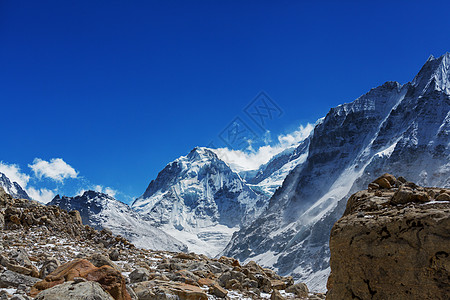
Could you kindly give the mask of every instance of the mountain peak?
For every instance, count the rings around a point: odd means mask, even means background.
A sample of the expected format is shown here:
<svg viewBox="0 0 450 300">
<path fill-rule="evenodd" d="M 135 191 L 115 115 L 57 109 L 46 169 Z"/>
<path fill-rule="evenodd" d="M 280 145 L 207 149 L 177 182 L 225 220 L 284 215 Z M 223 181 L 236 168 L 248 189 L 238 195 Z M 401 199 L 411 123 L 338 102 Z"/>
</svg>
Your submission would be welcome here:
<svg viewBox="0 0 450 300">
<path fill-rule="evenodd" d="M 195 148 L 191 150 L 187 157 L 190 161 L 199 160 L 205 160 L 218 159 L 217 155 L 212 151 L 209 149 L 205 147 L 195 147 Z"/>
<path fill-rule="evenodd" d="M 417 88 L 420 93 L 423 93 L 429 90 L 434 90 L 441 91 L 445 93 L 450 95 L 450 73 L 449 69 L 450 65 L 450 52 L 448 52 L 436 59 L 432 54 L 428 59 L 421 69 L 412 82 L 413 86 Z"/>
</svg>

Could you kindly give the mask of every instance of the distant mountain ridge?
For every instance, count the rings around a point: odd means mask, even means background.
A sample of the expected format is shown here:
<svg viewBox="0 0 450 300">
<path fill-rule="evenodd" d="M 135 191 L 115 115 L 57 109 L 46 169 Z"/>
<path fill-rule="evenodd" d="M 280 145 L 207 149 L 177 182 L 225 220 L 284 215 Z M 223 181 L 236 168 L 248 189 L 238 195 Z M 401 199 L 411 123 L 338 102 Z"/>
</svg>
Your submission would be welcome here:
<svg viewBox="0 0 450 300">
<path fill-rule="evenodd" d="M 351 193 L 362 189 L 381 173 L 403 174 L 407 179 L 422 185 L 448 187 L 450 183 L 450 83 L 449 77 L 450 53 L 437 58 L 430 57 L 411 83 L 402 85 L 396 82 L 387 82 L 355 100 L 332 109 L 315 128 L 311 136 L 306 160 L 292 170 L 270 200 L 267 210 L 250 225 L 236 232 L 223 254 L 245 261 L 254 260 L 263 265 L 276 268 L 281 274 L 292 274 L 296 280 L 306 281 L 309 287 L 318 290 L 324 290 L 329 270 L 329 252 L 328 243 L 331 227 L 342 214 L 346 200 Z"/>
<path fill-rule="evenodd" d="M 26 199 L 32 200 L 31 199 L 24 189 L 16 182 L 11 182 L 11 180 L 4 174 L 0 172 L 0 186 L 4 189 L 6 193 L 10 194 L 10 195 L 15 198 Z"/>
<path fill-rule="evenodd" d="M 73 197 L 60 196 L 58 195 L 50 202 L 46 205 L 55 205 L 68 211 L 75 210 L 79 211 L 84 224 L 89 225 L 98 230 L 106 228 L 110 230 L 115 234 L 120 235 L 126 238 L 134 244 L 139 247 L 157 250 L 178 251 L 187 251 L 187 247 L 181 242 L 162 231 L 156 228 L 150 223 L 142 218 L 139 214 L 135 212 L 127 205 L 106 194 L 94 191 L 85 191 L 84 194 Z"/>
</svg>

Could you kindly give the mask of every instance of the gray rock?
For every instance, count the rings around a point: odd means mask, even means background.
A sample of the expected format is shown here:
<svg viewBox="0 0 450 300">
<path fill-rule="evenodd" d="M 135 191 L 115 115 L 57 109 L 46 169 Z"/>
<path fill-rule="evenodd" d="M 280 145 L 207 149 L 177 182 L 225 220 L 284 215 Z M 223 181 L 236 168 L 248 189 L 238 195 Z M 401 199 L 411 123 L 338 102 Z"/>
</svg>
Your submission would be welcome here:
<svg viewBox="0 0 450 300">
<path fill-rule="evenodd" d="M 46 260 L 41 268 L 39 275 L 40 278 L 44 278 L 49 274 L 53 272 L 60 264 L 59 260 L 55 258 L 51 258 Z"/>
<path fill-rule="evenodd" d="M 35 300 L 59 300 L 63 299 L 80 300 L 113 300 L 114 298 L 102 289 L 101 285 L 96 282 L 91 281 L 87 282 L 80 282 L 82 283 L 68 282 L 64 283 L 45 290 L 39 293 Z"/>
<path fill-rule="evenodd" d="M 113 249 L 109 254 L 109 258 L 113 261 L 117 261 L 119 260 L 120 252 L 119 253 L 118 249 Z"/>
<path fill-rule="evenodd" d="M 148 281 L 150 277 L 150 271 L 144 268 L 137 268 L 139 269 L 135 269 L 131 274 L 130 272 L 129 278 L 131 283 L 135 283 L 139 282 Z"/>
<path fill-rule="evenodd" d="M 17 273 L 14 272 L 9 270 L 4 270 L 0 275 L 0 288 L 14 287 L 18 287 L 18 286 L 23 284 L 24 285 L 30 287 L 40 280 L 40 279 L 25 275 Z"/>
<path fill-rule="evenodd" d="M 94 265 L 97 267 L 101 267 L 102 266 L 107 265 L 112 267 L 120 272 L 121 272 L 121 269 L 115 264 L 107 257 L 105 255 L 99 254 L 95 254 L 86 259 L 88 260 Z"/>
</svg>

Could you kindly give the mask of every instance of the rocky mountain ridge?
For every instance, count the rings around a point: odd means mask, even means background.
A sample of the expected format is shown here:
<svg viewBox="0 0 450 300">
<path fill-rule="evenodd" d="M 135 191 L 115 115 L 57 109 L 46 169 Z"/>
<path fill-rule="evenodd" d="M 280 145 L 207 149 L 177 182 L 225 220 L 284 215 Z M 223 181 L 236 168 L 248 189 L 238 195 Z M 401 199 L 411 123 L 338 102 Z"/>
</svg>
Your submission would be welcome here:
<svg viewBox="0 0 450 300">
<path fill-rule="evenodd" d="M 50 202 L 46 205 L 54 205 L 59 207 L 68 211 L 76 210 L 80 213 L 83 223 L 92 227 L 98 230 L 107 229 L 117 235 L 121 235 L 138 247 L 156 250 L 178 251 L 187 252 L 187 247 L 183 243 L 155 227 L 148 221 L 125 204 L 106 194 L 94 191 L 86 191 L 82 193 L 84 194 L 73 197 L 60 196 L 58 195 Z"/>
</svg>

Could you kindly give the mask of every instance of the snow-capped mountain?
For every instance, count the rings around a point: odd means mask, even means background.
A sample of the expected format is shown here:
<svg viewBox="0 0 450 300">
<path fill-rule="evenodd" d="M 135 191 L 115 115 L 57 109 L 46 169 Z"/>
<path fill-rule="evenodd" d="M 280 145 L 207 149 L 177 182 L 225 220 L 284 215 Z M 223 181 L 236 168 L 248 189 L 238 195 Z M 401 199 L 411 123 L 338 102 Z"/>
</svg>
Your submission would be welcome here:
<svg viewBox="0 0 450 300">
<path fill-rule="evenodd" d="M 16 198 L 27 199 L 31 199 L 24 189 L 16 182 L 11 182 L 11 180 L 4 174 L 0 172 L 0 186 L 9 194 L 13 197 Z"/>
<path fill-rule="evenodd" d="M 235 233 L 223 254 L 245 261 L 254 260 L 263 265 L 275 268 L 282 275 L 291 274 L 297 280 L 305 281 L 312 290 L 324 290 L 329 270 L 329 252 L 328 243 L 331 227 L 342 214 L 350 194 L 367 186 L 369 182 L 385 172 L 400 175 L 423 186 L 450 186 L 450 52 L 438 58 L 430 57 L 412 82 L 402 85 L 396 82 L 387 82 L 350 103 L 344 104 L 330 110 L 326 117 L 316 126 L 305 151 L 306 159 L 292 170 L 270 200 L 267 210 L 248 226 Z"/>
<path fill-rule="evenodd" d="M 265 164 L 259 167 L 253 176 L 247 176 L 246 182 L 254 191 L 261 193 L 270 198 L 274 193 L 282 184 L 284 180 L 291 170 L 296 167 L 296 166 L 305 162 L 308 154 L 308 147 L 310 142 L 311 134 L 309 137 L 299 143 L 299 145 L 290 147 L 273 157 Z"/>
<path fill-rule="evenodd" d="M 75 210 L 79 210 L 83 223 L 91 226 L 98 230 L 105 228 L 109 229 L 115 234 L 120 235 L 126 238 L 138 247 L 156 250 L 179 251 L 187 251 L 187 247 L 181 242 L 155 227 L 135 212 L 127 205 L 106 194 L 93 191 L 85 191 L 82 195 L 74 197 L 61 197 L 58 195 L 50 202 L 46 205 L 56 205 L 68 211 Z"/>
<path fill-rule="evenodd" d="M 261 213 L 267 203 L 267 198 L 256 193 L 246 185 L 237 173 L 233 172 L 225 162 L 219 159 L 215 153 L 207 148 L 197 147 L 186 156 L 181 157 L 167 165 L 149 185 L 144 194 L 133 202 L 132 208 L 144 215 L 156 226 L 188 245 L 189 250 L 213 256 L 219 253 L 229 241 L 233 232 L 239 229 L 243 224 L 247 224 Z"/>
</svg>

